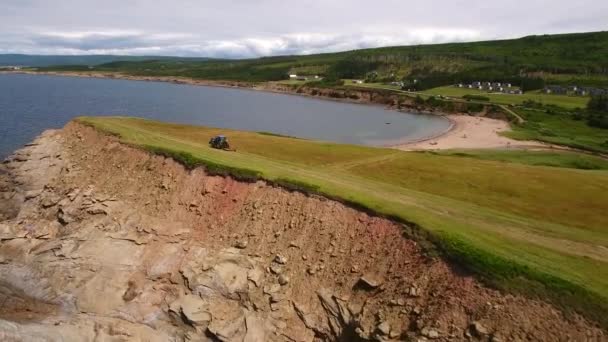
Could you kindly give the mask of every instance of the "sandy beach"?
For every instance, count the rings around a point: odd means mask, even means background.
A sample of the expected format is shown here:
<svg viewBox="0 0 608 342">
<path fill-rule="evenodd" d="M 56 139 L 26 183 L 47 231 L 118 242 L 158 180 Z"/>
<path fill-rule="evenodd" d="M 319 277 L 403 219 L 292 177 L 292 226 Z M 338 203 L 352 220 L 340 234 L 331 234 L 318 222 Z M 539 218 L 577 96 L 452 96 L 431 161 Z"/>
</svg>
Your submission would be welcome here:
<svg viewBox="0 0 608 342">
<path fill-rule="evenodd" d="M 550 148 L 550 145 L 535 141 L 523 141 L 515 140 L 499 135 L 498 133 L 511 130 L 509 123 L 501 120 L 481 117 L 475 117 L 464 115 L 447 115 L 446 117 L 453 122 L 452 128 L 446 133 L 434 138 L 421 141 L 397 145 L 392 147 L 402 150 L 433 150 L 456 149 L 509 148 Z"/>
</svg>

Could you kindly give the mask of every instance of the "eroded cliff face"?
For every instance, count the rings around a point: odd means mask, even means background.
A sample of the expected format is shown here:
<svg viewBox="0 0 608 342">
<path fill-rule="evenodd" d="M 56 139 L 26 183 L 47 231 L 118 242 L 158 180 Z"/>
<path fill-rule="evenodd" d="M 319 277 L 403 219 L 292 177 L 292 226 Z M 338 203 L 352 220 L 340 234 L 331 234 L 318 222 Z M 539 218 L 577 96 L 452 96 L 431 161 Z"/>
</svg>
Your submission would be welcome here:
<svg viewBox="0 0 608 342">
<path fill-rule="evenodd" d="M 601 331 L 579 316 L 566 316 L 548 304 L 486 289 L 464 272 L 439 260 L 426 257 L 415 242 L 402 237 L 402 225 L 362 213 L 336 202 L 286 191 L 261 182 L 250 184 L 208 175 L 201 169 L 188 171 L 173 161 L 126 146 L 87 127 L 72 123 L 60 131 L 49 131 L 8 159 L 0 170 L 0 340 L 17 341 L 311 341 L 403 340 L 414 339 L 459 340 L 579 340 L 604 338 Z"/>
</svg>

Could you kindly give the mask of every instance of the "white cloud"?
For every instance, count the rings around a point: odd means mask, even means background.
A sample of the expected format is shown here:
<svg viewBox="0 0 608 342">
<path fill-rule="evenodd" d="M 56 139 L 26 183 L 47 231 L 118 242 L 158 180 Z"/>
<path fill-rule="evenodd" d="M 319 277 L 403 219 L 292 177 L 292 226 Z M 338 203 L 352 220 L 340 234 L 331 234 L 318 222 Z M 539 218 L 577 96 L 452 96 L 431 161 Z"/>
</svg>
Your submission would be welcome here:
<svg viewBox="0 0 608 342">
<path fill-rule="evenodd" d="M 428 0 L 421 2 L 411 2 L 400 0 L 376 0 L 372 2 L 360 0 L 310 0 L 299 2 L 280 0 L 231 0 L 220 2 L 213 0 L 78 0 L 1 0 L 0 23 L 0 52 L 87 54 L 105 53 L 126 54 L 156 54 L 222 57 L 250 57 L 270 55 L 328 52 L 391 45 L 420 44 L 516 37 L 531 34 L 540 34 L 570 31 L 607 30 L 608 0 L 555 0 L 548 7 L 546 0 L 527 0 L 524 11 L 515 1 L 461 0 Z"/>
<path fill-rule="evenodd" d="M 33 34 L 28 38 L 31 44 L 18 52 L 29 53 L 33 50 L 61 54 L 87 54 L 166 55 L 221 57 L 227 58 L 255 57 L 273 55 L 308 54 L 340 51 L 383 46 L 475 40 L 479 38 L 479 32 L 465 29 L 438 29 L 427 28 L 414 30 L 395 30 L 397 34 L 374 32 L 357 35 L 306 33 L 298 33 L 269 37 L 249 37 L 241 39 L 198 41 L 195 36 L 185 33 L 147 33 L 134 30 L 84 31 L 43 31 Z"/>
</svg>

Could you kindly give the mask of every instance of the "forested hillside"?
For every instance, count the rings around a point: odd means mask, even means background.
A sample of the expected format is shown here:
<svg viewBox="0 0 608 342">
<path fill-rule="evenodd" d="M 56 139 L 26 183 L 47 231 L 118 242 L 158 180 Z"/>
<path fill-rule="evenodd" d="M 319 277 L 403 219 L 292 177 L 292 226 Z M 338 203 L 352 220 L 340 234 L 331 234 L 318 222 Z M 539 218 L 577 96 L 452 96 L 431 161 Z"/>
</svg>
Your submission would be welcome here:
<svg viewBox="0 0 608 342">
<path fill-rule="evenodd" d="M 256 82 L 286 79 L 288 73 L 325 76 L 326 80 L 349 78 L 371 78 L 375 81 L 404 81 L 409 84 L 415 81 L 421 90 L 442 85 L 478 80 L 497 81 L 508 81 L 522 85 L 527 90 L 540 88 L 546 83 L 603 86 L 608 83 L 608 32 L 555 35 L 531 36 L 518 39 L 475 42 L 377 48 L 336 53 L 300 56 L 285 56 L 240 60 L 193 61 L 185 60 L 154 60 L 131 62 L 115 62 L 98 66 L 96 70 L 118 71 L 136 75 L 179 76 L 207 79 L 239 80 Z M 61 69 L 79 70 L 82 66 L 61 67 Z"/>
</svg>

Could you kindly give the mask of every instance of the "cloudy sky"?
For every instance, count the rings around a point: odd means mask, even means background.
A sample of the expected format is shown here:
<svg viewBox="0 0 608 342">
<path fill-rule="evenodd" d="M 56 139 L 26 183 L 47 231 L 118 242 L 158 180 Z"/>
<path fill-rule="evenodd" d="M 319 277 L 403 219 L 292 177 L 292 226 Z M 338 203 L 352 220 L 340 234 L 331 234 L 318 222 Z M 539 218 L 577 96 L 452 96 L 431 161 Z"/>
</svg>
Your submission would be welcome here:
<svg viewBox="0 0 608 342">
<path fill-rule="evenodd" d="M 55 54 L 106 54 L 226 57 L 232 58 L 339 51 L 368 47 L 520 37 L 531 34 L 575 32 L 608 30 L 608 0 L 425 0 L 419 1 L 397 0 L 180 0 L 0 0 L 0 53 Z"/>
</svg>

